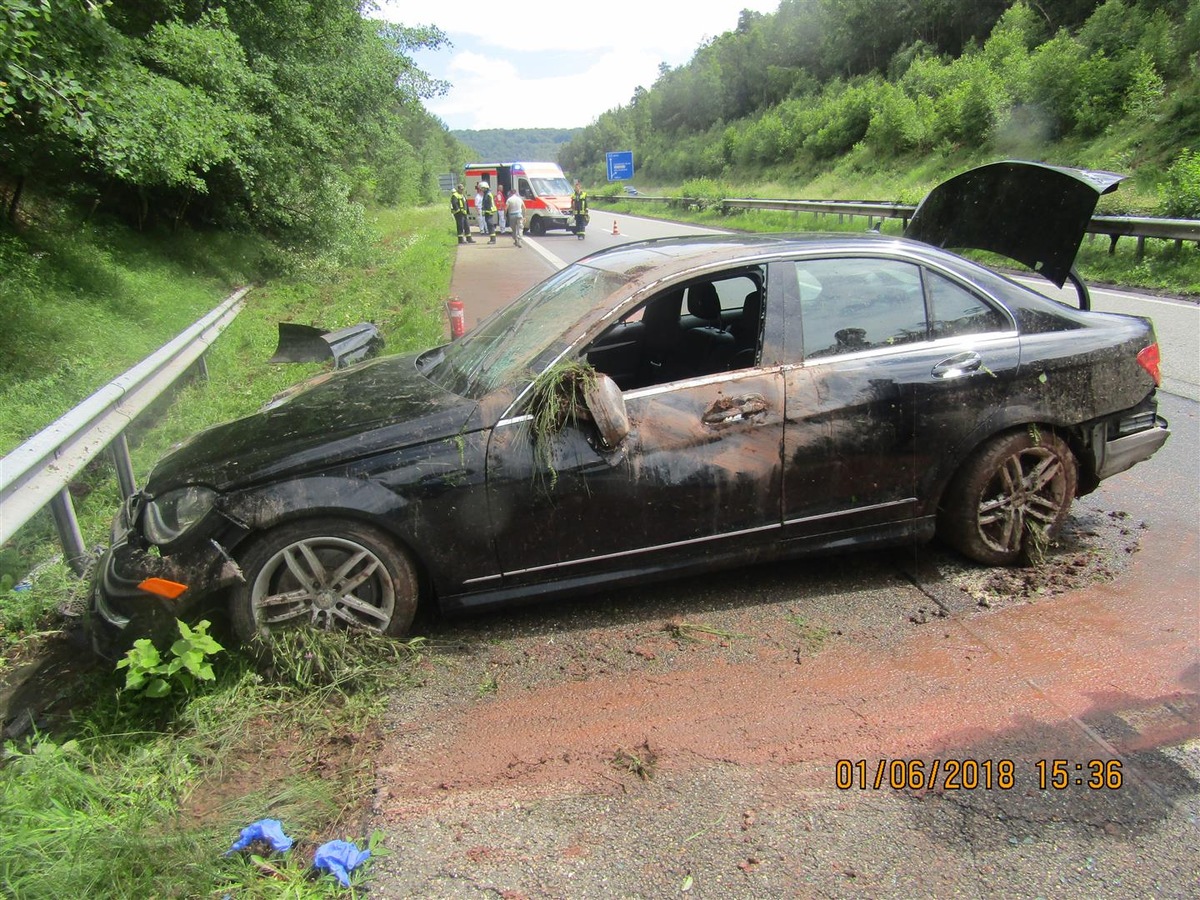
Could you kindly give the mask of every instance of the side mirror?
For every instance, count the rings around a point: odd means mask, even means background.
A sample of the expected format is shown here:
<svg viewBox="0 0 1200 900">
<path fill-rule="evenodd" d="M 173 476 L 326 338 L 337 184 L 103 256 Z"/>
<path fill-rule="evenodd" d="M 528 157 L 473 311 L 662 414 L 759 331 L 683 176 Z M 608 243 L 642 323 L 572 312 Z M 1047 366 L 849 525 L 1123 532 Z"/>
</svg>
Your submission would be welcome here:
<svg viewBox="0 0 1200 900">
<path fill-rule="evenodd" d="M 584 400 L 588 410 L 597 427 L 604 449 L 613 450 L 620 446 L 630 432 L 631 428 L 622 393 L 620 389 L 610 377 L 602 373 L 596 373 L 593 385 L 584 392 Z"/>
</svg>

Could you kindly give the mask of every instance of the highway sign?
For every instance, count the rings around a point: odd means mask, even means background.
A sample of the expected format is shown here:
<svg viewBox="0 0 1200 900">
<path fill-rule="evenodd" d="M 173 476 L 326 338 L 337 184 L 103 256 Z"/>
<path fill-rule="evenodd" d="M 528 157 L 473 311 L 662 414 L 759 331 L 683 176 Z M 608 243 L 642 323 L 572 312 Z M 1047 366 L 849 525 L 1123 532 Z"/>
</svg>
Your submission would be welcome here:
<svg viewBox="0 0 1200 900">
<path fill-rule="evenodd" d="M 632 179 L 634 170 L 632 151 L 621 151 L 606 153 L 607 165 L 607 176 L 609 181 Z"/>
</svg>

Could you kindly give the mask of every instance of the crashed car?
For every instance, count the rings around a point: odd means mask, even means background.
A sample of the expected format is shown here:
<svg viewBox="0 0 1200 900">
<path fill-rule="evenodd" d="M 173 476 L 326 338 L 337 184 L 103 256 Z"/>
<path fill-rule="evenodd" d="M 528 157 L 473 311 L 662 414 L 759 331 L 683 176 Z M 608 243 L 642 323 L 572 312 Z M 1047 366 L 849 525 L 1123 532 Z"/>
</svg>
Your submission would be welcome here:
<svg viewBox="0 0 1200 900">
<path fill-rule="evenodd" d="M 901 238 L 867 234 L 832 236 L 705 235 L 635 242 L 592 254 L 551 276 L 459 340 L 416 354 L 376 359 L 299 384 L 254 415 L 201 432 L 164 458 L 116 516 L 111 545 L 100 562 L 92 596 L 94 644 L 106 654 L 216 606 L 225 608 L 243 640 L 286 626 L 357 627 L 403 636 L 421 601 L 455 612 L 800 555 L 940 538 L 983 565 L 1012 564 L 1055 535 L 1075 498 L 1153 454 L 1170 433 L 1156 410 L 1159 353 L 1152 324 L 1143 318 L 1093 312 L 1061 303 L 943 247 L 982 247 L 1028 263 L 1060 286 L 1073 278 L 1074 256 L 1097 199 L 1121 176 L 1007 162 L 955 178 L 930 194 Z"/>
</svg>

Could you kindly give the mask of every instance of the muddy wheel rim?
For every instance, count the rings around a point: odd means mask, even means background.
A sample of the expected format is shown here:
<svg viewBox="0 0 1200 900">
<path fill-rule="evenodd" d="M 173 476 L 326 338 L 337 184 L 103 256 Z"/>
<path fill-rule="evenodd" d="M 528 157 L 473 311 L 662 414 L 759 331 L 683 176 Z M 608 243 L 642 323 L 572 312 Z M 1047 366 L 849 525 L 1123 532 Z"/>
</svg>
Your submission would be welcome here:
<svg viewBox="0 0 1200 900">
<path fill-rule="evenodd" d="M 1019 551 L 1027 533 L 1040 531 L 1043 535 L 1056 525 L 1066 502 L 1066 472 L 1062 460 L 1050 450 L 1040 446 L 1019 451 L 1006 458 L 997 469 L 982 495 L 977 512 L 977 525 L 980 536 L 989 547 L 1000 552 Z"/>
<path fill-rule="evenodd" d="M 395 609 L 395 592 L 388 570 L 374 553 L 354 541 L 327 536 L 304 539 L 285 546 L 270 557 L 255 579 L 251 594 L 251 605 L 255 621 L 260 629 L 270 630 L 276 627 L 303 625 L 328 630 L 338 627 L 355 627 L 381 631 L 387 627 Z"/>
</svg>

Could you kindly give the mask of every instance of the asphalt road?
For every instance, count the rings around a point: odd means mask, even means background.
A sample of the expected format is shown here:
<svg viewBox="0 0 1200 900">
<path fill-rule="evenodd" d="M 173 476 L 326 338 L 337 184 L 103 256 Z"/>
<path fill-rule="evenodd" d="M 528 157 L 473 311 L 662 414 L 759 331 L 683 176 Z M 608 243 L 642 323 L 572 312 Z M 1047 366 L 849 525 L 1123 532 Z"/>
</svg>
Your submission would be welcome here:
<svg viewBox="0 0 1200 900">
<path fill-rule="evenodd" d="M 967 566 L 936 547 L 776 565 L 597 598 L 436 624 L 430 633 L 435 652 L 424 684 L 395 698 L 379 761 L 379 787 L 372 819 L 393 854 L 378 863 L 371 896 L 390 897 L 1100 897 L 1200 897 L 1200 410 L 1195 399 L 1197 353 L 1186 304 L 1121 296 L 1095 303 L 1129 303 L 1183 343 L 1184 360 L 1168 352 L 1170 386 L 1159 398 L 1174 435 L 1155 459 L 1109 481 L 1073 508 L 1071 542 L 1040 575 Z M 659 234 L 665 223 L 597 213 L 586 240 L 551 234 L 520 249 L 502 243 L 461 248 L 453 280 L 471 322 L 543 278 L 562 261 L 616 242 Z M 913 760 L 942 772 L 932 787 L 913 783 Z M 1180 312 L 1182 325 L 1164 324 L 1163 312 Z"/>
</svg>

